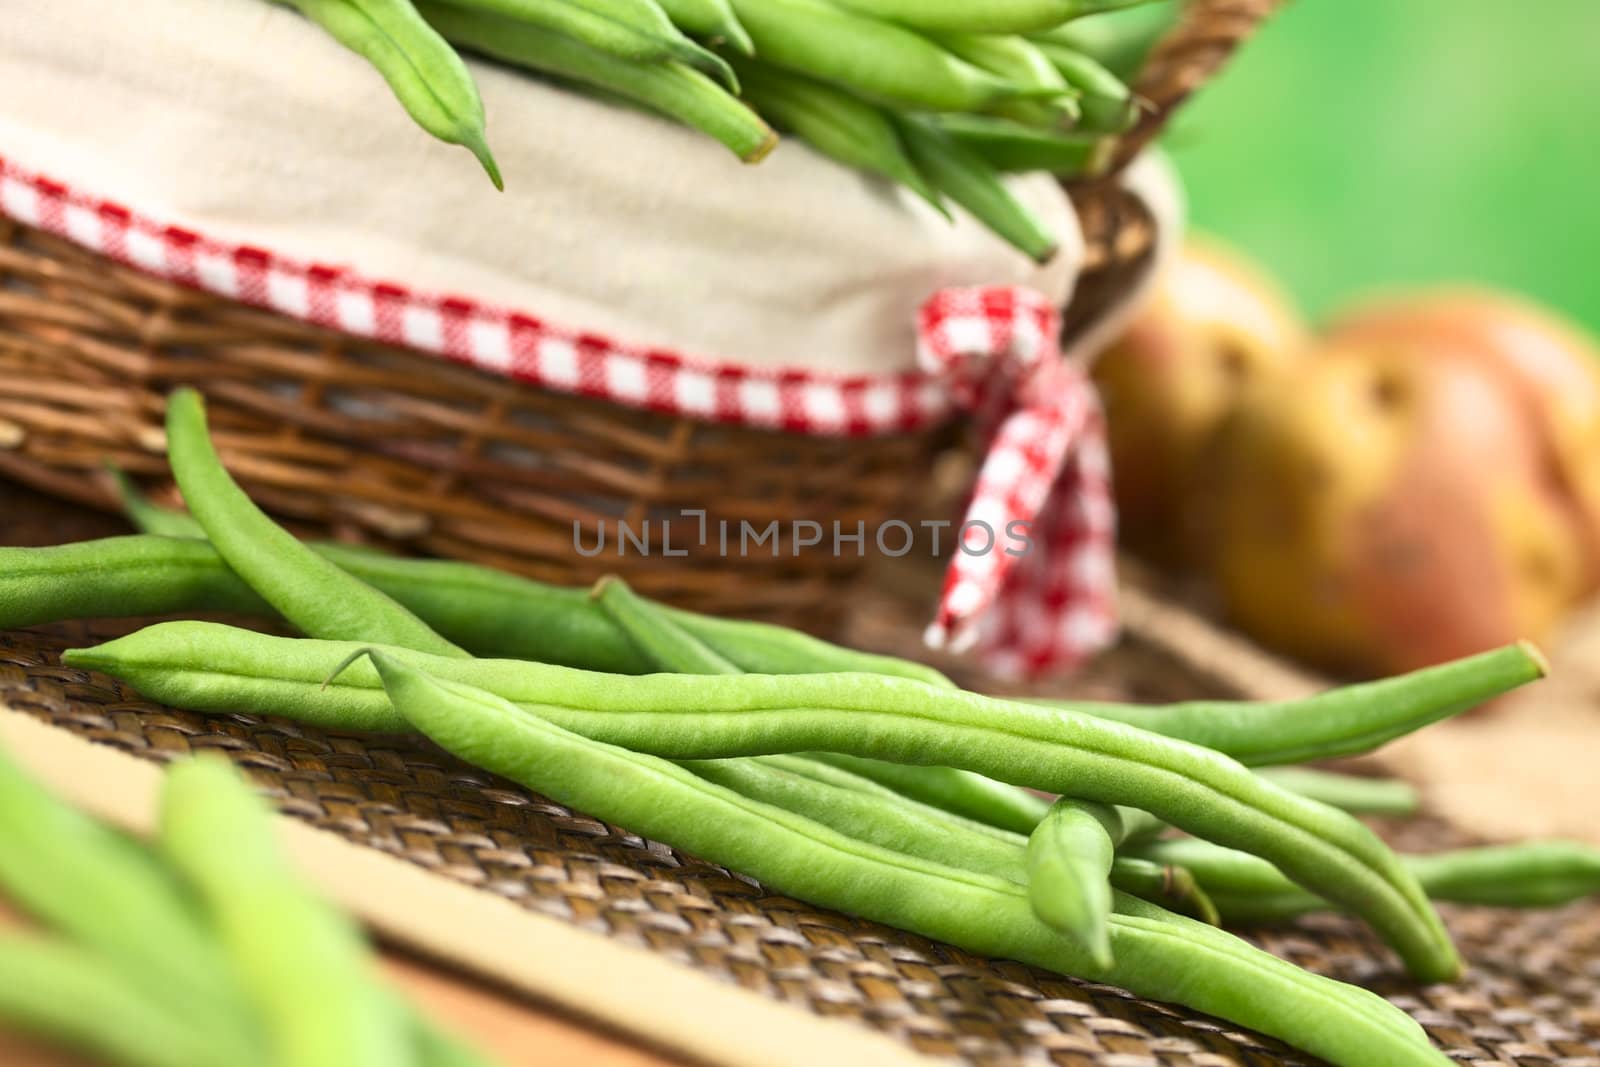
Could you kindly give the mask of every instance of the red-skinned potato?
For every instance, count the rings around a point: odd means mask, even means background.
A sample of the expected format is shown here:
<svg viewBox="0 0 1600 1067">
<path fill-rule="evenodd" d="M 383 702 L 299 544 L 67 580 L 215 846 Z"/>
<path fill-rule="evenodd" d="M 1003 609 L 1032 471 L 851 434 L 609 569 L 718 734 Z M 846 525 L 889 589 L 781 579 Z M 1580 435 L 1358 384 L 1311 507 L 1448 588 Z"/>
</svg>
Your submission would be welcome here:
<svg viewBox="0 0 1600 1067">
<path fill-rule="evenodd" d="M 1464 354 L 1431 351 L 1423 358 L 1407 344 L 1347 339 L 1312 352 L 1275 381 L 1251 392 L 1212 443 L 1208 474 L 1191 498 L 1209 521 L 1212 572 L 1230 618 L 1261 642 L 1340 673 L 1377 674 L 1404 671 L 1525 637 L 1542 638 L 1590 587 L 1590 560 L 1583 522 L 1549 461 L 1536 416 L 1489 363 Z"/>
<path fill-rule="evenodd" d="M 1535 419 L 1557 479 L 1563 484 L 1584 521 L 1591 556 L 1600 566 L 1600 344 L 1579 327 L 1524 299 L 1485 290 L 1458 288 L 1381 299 L 1357 307 L 1331 324 L 1331 339 L 1400 344 L 1422 359 L 1440 351 L 1477 359 L 1497 372 Z"/>
<path fill-rule="evenodd" d="M 1213 244 L 1191 243 L 1183 249 L 1160 278 L 1149 302 L 1121 339 L 1098 359 L 1093 373 L 1106 405 L 1119 519 L 1123 540 L 1158 561 L 1193 561 L 1183 517 L 1184 492 L 1204 444 L 1245 387 L 1283 368 L 1304 344 L 1305 328 L 1286 297 L 1255 268 Z"/>
</svg>

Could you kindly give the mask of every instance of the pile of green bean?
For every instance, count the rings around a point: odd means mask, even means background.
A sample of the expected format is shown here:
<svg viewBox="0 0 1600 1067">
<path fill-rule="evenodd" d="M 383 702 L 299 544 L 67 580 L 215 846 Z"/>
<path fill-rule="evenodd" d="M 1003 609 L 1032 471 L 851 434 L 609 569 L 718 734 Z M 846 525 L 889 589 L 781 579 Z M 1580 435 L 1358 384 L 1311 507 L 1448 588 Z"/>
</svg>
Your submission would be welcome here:
<svg viewBox="0 0 1600 1067">
<path fill-rule="evenodd" d="M 1366 751 L 1542 676 L 1538 652 L 1519 644 L 1409 674 L 1284 703 L 1193 703 L 1154 707 L 1000 700 L 961 690 L 923 665 L 851 651 L 777 627 L 700 616 L 655 605 L 613 578 L 588 591 L 558 589 L 462 563 L 407 560 L 335 545 L 303 543 L 273 523 L 234 483 L 211 446 L 199 395 L 182 389 L 169 402 L 169 460 L 190 514 L 158 509 L 124 487 L 139 535 L 49 548 L 0 549 L 0 626 L 28 625 L 66 617 L 234 612 L 274 617 L 305 636 L 293 639 L 196 619 L 162 622 L 63 659 L 122 678 L 153 699 L 200 712 L 274 714 L 338 730 L 419 731 L 458 756 L 574 808 L 758 878 L 775 890 L 992 955 L 1012 958 L 1185 1005 L 1273 1035 L 1336 1064 L 1446 1064 L 1406 1015 L 1366 991 L 1309 974 L 1217 929 L 1214 923 L 1340 909 L 1368 923 L 1421 981 L 1449 981 L 1460 965 L 1432 899 L 1533 906 L 1558 903 L 1600 890 L 1600 855 L 1581 846 L 1552 843 L 1400 858 L 1350 812 L 1410 813 L 1417 799 L 1403 784 L 1331 774 L 1297 765 Z"/>
<path fill-rule="evenodd" d="M 1095 54 L 1120 61 L 1149 37 L 1150 19 L 1106 27 L 1107 15 L 1145 0 L 585 0 L 285 0 L 373 65 L 417 124 L 434 136 L 473 151 L 497 187 L 503 183 L 488 142 L 484 105 L 458 47 L 614 100 L 643 107 L 714 137 L 746 162 L 759 162 L 778 144 L 771 122 L 845 165 L 900 183 L 944 211 L 946 198 L 963 207 L 1005 240 L 1041 262 L 1054 255 L 1057 239 L 1007 188 L 1000 175 L 1017 170 L 1079 175 L 1101 165 L 1108 138 L 1127 129 L 1137 116 L 1133 93 Z M 1071 33 L 1072 21 L 1092 14 L 1101 25 L 1091 34 Z"/>
<path fill-rule="evenodd" d="M 360 930 L 301 883 L 276 847 L 265 804 L 231 767 L 221 759 L 191 759 L 172 766 L 163 783 L 159 832 L 153 846 L 121 834 L 58 800 L 0 754 L 0 896 L 28 912 L 45 930 L 0 933 L 0 1022 L 128 1067 L 488 1067 L 475 1051 L 427 1021 L 377 977 Z"/>
</svg>

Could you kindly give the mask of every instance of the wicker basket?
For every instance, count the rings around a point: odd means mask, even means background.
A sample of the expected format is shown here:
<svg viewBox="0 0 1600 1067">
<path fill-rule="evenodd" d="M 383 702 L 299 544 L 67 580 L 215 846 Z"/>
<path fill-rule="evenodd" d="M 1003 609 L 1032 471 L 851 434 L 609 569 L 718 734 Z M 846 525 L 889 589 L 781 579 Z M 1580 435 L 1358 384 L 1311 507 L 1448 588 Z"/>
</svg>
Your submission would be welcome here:
<svg viewBox="0 0 1600 1067">
<path fill-rule="evenodd" d="M 605 570 L 621 572 L 643 592 L 701 610 L 729 611 L 819 630 L 831 629 L 862 560 L 819 551 L 793 556 L 665 558 L 658 552 L 586 561 L 571 550 L 574 520 L 640 521 L 714 499 L 729 522 L 876 522 L 901 512 L 937 453 L 958 438 L 953 429 L 861 439 L 834 439 L 709 424 L 533 388 L 407 350 L 367 343 L 139 273 L 31 228 L 0 220 L 0 474 L 97 508 L 115 505 L 102 465 L 109 460 L 138 477 L 164 478 L 161 414 L 165 393 L 179 382 L 200 386 L 208 395 L 219 448 L 243 484 L 262 504 L 313 532 L 488 563 L 548 580 L 583 583 Z M 1116 155 L 1123 165 L 1275 6 L 1277 0 L 1194 0 L 1183 22 L 1155 50 L 1137 87 L 1150 106 Z M 1147 212 L 1111 181 L 1103 179 L 1070 189 L 1082 217 L 1090 256 L 1066 321 L 1069 337 L 1126 290 L 1152 250 L 1153 227 Z"/>
</svg>

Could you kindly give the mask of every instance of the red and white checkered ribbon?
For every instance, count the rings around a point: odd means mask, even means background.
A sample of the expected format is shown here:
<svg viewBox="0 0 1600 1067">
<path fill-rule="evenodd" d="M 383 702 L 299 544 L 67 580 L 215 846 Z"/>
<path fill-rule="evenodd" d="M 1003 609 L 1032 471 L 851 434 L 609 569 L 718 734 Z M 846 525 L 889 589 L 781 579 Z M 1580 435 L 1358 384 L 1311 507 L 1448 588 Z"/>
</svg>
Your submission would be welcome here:
<svg viewBox="0 0 1600 1067">
<path fill-rule="evenodd" d="M 916 431 L 970 410 L 990 432 L 990 447 L 967 515 L 1003 533 L 1011 523 L 1027 523 L 1033 549 L 1023 556 L 955 550 L 931 641 L 981 644 L 989 664 L 1014 674 L 1037 674 L 1076 663 L 1109 641 L 1116 629 L 1112 577 L 1112 515 L 1100 409 L 1092 387 L 1080 370 L 1062 361 L 1057 348 L 1058 315 L 1043 296 L 1029 289 L 1007 287 L 943 290 L 925 304 L 920 319 L 919 370 L 885 375 L 847 375 L 798 369 L 771 370 L 631 343 L 546 322 L 525 313 L 367 278 L 347 267 L 310 263 L 165 223 L 19 167 L 0 155 L 0 213 L 154 275 L 353 335 L 416 349 L 545 388 L 703 420 L 823 435 L 859 436 Z"/>
<path fill-rule="evenodd" d="M 938 613 L 926 636 L 930 646 L 961 648 L 975 645 L 989 669 L 1012 676 L 1035 676 L 1075 665 L 1112 642 L 1116 633 L 1114 518 L 1103 417 L 1096 391 L 1082 368 L 1061 358 L 1057 341 L 1059 321 L 1055 308 L 1031 289 L 949 289 L 936 295 L 922 309 L 918 360 L 925 371 L 947 375 L 957 404 L 977 413 L 987 437 L 986 452 L 947 571 Z M 1025 531 L 1026 544 L 1010 534 Z"/>
</svg>

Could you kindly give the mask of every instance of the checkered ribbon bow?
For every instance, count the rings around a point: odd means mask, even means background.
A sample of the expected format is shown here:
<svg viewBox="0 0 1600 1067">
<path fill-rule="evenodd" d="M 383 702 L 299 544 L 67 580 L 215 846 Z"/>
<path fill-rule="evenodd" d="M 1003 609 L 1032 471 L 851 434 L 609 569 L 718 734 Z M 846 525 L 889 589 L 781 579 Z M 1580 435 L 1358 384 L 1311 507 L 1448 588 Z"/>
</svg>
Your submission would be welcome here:
<svg viewBox="0 0 1600 1067">
<path fill-rule="evenodd" d="M 1027 288 L 944 289 L 920 310 L 918 360 L 924 372 L 945 378 L 958 405 L 974 413 L 986 441 L 985 456 L 948 566 L 937 616 L 925 635 L 930 647 L 960 650 L 976 646 L 987 668 L 1012 677 L 1030 677 L 1072 666 L 1108 645 L 1116 635 L 1113 510 L 1103 416 L 1097 393 L 1082 368 L 1060 357 L 1059 315 L 1045 297 Z"/>
</svg>

